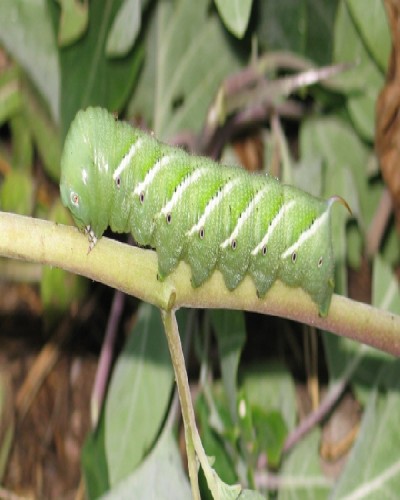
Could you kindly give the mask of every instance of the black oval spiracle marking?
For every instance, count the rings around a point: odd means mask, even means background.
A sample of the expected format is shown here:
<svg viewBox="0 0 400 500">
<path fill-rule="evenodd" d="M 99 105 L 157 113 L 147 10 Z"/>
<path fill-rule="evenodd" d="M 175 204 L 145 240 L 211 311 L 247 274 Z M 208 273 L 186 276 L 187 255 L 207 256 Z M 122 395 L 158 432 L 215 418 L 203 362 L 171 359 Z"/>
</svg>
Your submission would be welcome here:
<svg viewBox="0 0 400 500">
<path fill-rule="evenodd" d="M 169 224 L 170 224 L 172 220 L 172 216 L 171 213 L 167 213 L 166 216 L 166 223 Z"/>
<path fill-rule="evenodd" d="M 262 255 L 265 256 L 266 256 L 267 252 L 267 245 L 264 245 L 262 248 Z"/>
<path fill-rule="evenodd" d="M 204 239 L 205 234 L 205 230 L 204 227 L 201 227 L 199 231 L 199 237 L 200 239 Z"/>
<path fill-rule="evenodd" d="M 293 264 L 295 264 L 297 259 L 297 252 L 293 252 L 291 256 L 291 261 L 292 259 Z"/>
<path fill-rule="evenodd" d="M 237 240 L 235 239 L 234 238 L 231 242 L 231 246 L 232 250 L 236 250 L 237 246 Z"/>
<path fill-rule="evenodd" d="M 318 261 L 318 268 L 321 268 L 323 263 L 323 257 L 321 256 Z"/>
<path fill-rule="evenodd" d="M 145 193 L 142 191 L 139 195 L 139 200 L 142 205 L 144 202 L 145 197 Z"/>
<path fill-rule="evenodd" d="M 121 179 L 119 175 L 115 180 L 116 187 L 119 189 L 121 185 Z"/>
</svg>

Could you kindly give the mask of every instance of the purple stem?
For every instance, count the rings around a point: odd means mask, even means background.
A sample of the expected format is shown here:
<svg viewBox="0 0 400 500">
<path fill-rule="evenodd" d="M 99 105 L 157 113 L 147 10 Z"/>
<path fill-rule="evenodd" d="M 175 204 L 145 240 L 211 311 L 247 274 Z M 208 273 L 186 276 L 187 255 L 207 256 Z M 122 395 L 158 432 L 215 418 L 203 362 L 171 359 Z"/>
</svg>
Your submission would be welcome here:
<svg viewBox="0 0 400 500">
<path fill-rule="evenodd" d="M 354 373 L 355 373 L 365 354 L 368 350 L 368 347 L 364 345 L 360 347 L 358 352 L 348 364 L 343 374 L 331 388 L 326 396 L 318 408 L 307 416 L 287 438 L 283 450 L 284 452 L 288 452 L 301 438 L 313 428 L 329 413 L 341 396 Z"/>
<path fill-rule="evenodd" d="M 93 429 L 97 426 L 99 416 L 109 378 L 118 328 L 119 321 L 121 316 L 125 300 L 125 294 L 122 292 L 117 290 L 114 295 L 105 335 L 101 351 L 97 370 L 91 398 L 91 414 Z"/>
<path fill-rule="evenodd" d="M 343 379 L 334 386 L 317 409 L 308 415 L 287 438 L 284 445 L 283 451 L 287 452 L 311 430 L 329 413 L 344 391 L 348 381 Z"/>
</svg>

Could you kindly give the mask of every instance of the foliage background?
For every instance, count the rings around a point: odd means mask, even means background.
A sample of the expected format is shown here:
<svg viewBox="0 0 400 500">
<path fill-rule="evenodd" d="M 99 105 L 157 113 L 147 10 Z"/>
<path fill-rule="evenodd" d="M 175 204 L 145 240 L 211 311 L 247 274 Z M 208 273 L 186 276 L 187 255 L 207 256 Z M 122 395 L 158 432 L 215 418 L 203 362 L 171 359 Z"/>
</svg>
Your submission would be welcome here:
<svg viewBox="0 0 400 500">
<path fill-rule="evenodd" d="M 303 110 L 296 120 L 283 117 L 275 128 L 266 113 L 263 123 L 249 123 L 243 134 L 249 141 L 251 152 L 257 151 L 263 169 L 269 170 L 278 149 L 283 160 L 280 178 L 322 197 L 340 193 L 353 209 L 352 217 L 337 209 L 333 231 L 336 258 L 336 292 L 369 300 L 378 307 L 400 313 L 398 282 L 394 271 L 399 261 L 399 244 L 393 218 L 388 219 L 382 239 L 377 232 L 375 223 L 386 193 L 374 151 L 376 102 L 385 80 L 391 45 L 384 5 L 380 0 L 370 0 L 366 10 L 364 0 L 295 0 L 273 1 L 107 0 L 97 1 L 61 0 L 3 0 L 0 7 L 0 42 L 3 48 L 0 72 L 1 174 L 0 209 L 65 222 L 71 221 L 58 200 L 59 160 L 64 136 L 77 109 L 99 104 L 153 130 L 160 139 L 173 142 L 189 134 L 198 143 L 209 119 L 208 111 L 223 80 L 277 51 L 276 64 L 264 72 L 268 82 L 296 69 L 282 63 L 284 50 L 320 66 L 344 61 L 358 64 L 334 79 L 331 86 L 319 85 L 299 91 L 293 102 Z M 400 487 L 399 435 L 397 425 L 400 406 L 398 361 L 367 347 L 326 333 L 320 336 L 287 323 L 220 311 L 201 315 L 181 314 L 181 334 L 193 348 L 198 361 L 191 360 L 198 396 L 195 409 L 207 453 L 216 457 L 215 469 L 225 482 L 239 482 L 277 498 L 350 498 L 395 495 Z M 190 492 L 177 445 L 177 416 L 173 395 L 173 374 L 158 312 L 142 304 L 126 343 L 117 359 L 97 430 L 88 436 L 82 453 L 82 473 L 89 497 L 121 498 L 133 492 L 143 498 L 167 498 L 173 489 L 175 498 L 187 498 Z M 10 281 L 30 280 L 40 289 L 45 335 L 50 336 L 72 303 L 80 304 L 88 292 L 88 282 L 57 269 L 3 268 L 2 275 Z M 326 413 L 327 425 L 317 426 L 300 440 L 287 444 L 303 415 L 296 384 L 307 381 L 310 395 L 300 399 L 318 408 L 315 386 L 322 385 L 329 399 L 338 387 L 348 387 L 335 412 Z M 332 467 L 334 460 L 322 452 L 330 438 L 341 443 L 344 424 L 332 432 L 346 396 L 363 408 L 348 432 L 354 431 L 354 443 L 340 460 L 340 467 Z M 17 488 L 7 467 L 18 420 L 4 419 L 0 455 L 0 474 L 8 487 Z M 223 157 L 238 162 L 235 152 L 244 148 L 242 141 L 223 148 Z M 290 101 L 279 92 L 267 102 L 275 107 Z M 42 497 L 47 487 L 21 485 Z M 361 286 L 355 281 L 354 270 L 360 270 Z M 355 413 L 343 411 L 347 424 Z M 319 338 L 319 368 L 315 344 Z M 231 117 L 222 116 L 223 125 Z"/>
</svg>

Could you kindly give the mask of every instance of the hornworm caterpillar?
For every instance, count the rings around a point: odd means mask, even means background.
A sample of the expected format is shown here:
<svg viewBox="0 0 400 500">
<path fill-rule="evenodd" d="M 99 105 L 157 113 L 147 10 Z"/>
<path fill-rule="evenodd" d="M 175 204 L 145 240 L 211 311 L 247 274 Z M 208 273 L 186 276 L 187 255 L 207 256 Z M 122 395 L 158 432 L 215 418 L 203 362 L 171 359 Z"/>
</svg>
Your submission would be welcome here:
<svg viewBox="0 0 400 500">
<path fill-rule="evenodd" d="M 318 306 L 320 315 L 327 315 L 334 286 L 333 274 L 334 268 L 330 223 L 331 206 L 339 197 L 321 200 L 291 186 L 284 185 L 268 175 L 250 174 L 238 167 L 220 165 L 206 158 L 189 155 L 185 151 L 160 143 L 153 137 L 123 122 L 116 121 L 112 115 L 100 108 L 90 108 L 78 113 L 71 126 L 66 139 L 61 162 L 61 194 L 63 202 L 71 211 L 77 226 L 88 234 L 91 249 L 109 225 L 114 232 L 131 232 L 138 244 L 156 249 L 158 256 L 159 275 L 162 279 L 172 272 L 182 258 L 191 266 L 193 287 L 199 287 L 217 269 L 221 272 L 228 290 L 235 289 L 247 273 L 252 277 L 259 297 L 263 297 L 277 278 L 291 287 L 302 287 Z"/>
</svg>

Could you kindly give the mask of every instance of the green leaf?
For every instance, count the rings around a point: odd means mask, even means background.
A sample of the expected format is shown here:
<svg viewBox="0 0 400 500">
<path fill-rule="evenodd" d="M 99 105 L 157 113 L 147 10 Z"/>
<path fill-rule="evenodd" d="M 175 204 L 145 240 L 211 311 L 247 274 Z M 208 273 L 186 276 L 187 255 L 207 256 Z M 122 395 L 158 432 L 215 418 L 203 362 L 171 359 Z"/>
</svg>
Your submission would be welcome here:
<svg viewBox="0 0 400 500">
<path fill-rule="evenodd" d="M 355 91 L 364 91 L 369 87 L 377 90 L 382 87 L 383 79 L 383 73 L 376 65 L 355 26 L 347 5 L 347 0 L 341 0 L 339 5 L 335 22 L 334 41 L 334 62 L 353 62 L 357 65 L 352 69 L 342 73 L 334 78 L 335 82 L 339 82 L 344 90 L 348 92 Z"/>
<path fill-rule="evenodd" d="M 320 429 L 315 429 L 304 438 L 291 452 L 285 461 L 282 468 L 280 476 L 280 485 L 277 500 L 306 500 L 310 499 L 317 500 L 326 500 L 331 487 L 331 481 L 324 476 L 321 470 L 319 455 L 320 433 Z"/>
<path fill-rule="evenodd" d="M 208 13 L 208 0 L 175 0 L 167 2 L 158 2 L 152 16 L 146 36 L 147 51 L 145 64 L 135 94 L 129 105 L 129 116 L 142 115 L 155 132 L 158 137 L 165 140 L 186 128 L 198 131 L 205 118 L 207 111 L 223 78 L 238 68 L 238 56 L 223 29 L 217 15 Z"/>
<path fill-rule="evenodd" d="M 120 111 L 125 104 L 135 82 L 143 56 L 143 51 L 140 45 L 131 50 L 124 58 L 110 59 L 106 54 L 106 43 L 110 28 L 123 0 L 106 0 L 102 2 L 91 2 L 88 30 L 84 37 L 74 44 L 64 48 L 60 52 L 60 59 L 62 80 L 61 109 L 62 133 L 64 137 L 74 116 L 79 109 L 92 105 L 97 105 L 105 107 L 115 112 Z"/>
<path fill-rule="evenodd" d="M 246 461 L 249 462 L 256 454 L 257 447 L 256 442 L 256 437 L 253 422 L 252 406 L 250 404 L 245 390 L 241 390 L 239 394 L 238 401 L 239 430 L 242 442 L 245 442 L 245 449 L 244 449 Z"/>
<path fill-rule="evenodd" d="M 69 45 L 79 39 L 86 31 L 88 23 L 88 14 L 89 14 L 87 1 L 73 0 L 57 0 L 61 7 L 61 11 L 58 35 L 58 42 L 61 47 Z"/>
<path fill-rule="evenodd" d="M 128 339 L 126 346 L 117 361 L 111 381 L 105 408 L 105 446 L 111 487 L 128 476 L 138 465 L 151 448 L 155 441 L 167 412 L 174 380 L 173 372 L 163 326 L 158 309 L 148 304 L 141 304 L 139 312 L 138 320 Z"/>
<path fill-rule="evenodd" d="M 10 123 L 11 132 L 12 136 L 13 158 L 12 164 L 15 169 L 25 170 L 27 172 L 31 172 L 33 161 L 33 151 L 32 136 L 29 129 L 26 125 L 24 113 L 19 113 L 11 118 Z"/>
<path fill-rule="evenodd" d="M 348 284 L 347 261 L 347 252 L 346 223 L 350 217 L 348 210 L 341 203 L 336 203 L 333 211 L 331 225 L 331 234 L 335 260 L 335 291 L 340 294 L 348 296 L 347 282 Z M 357 190 L 353 173 L 349 167 L 338 164 L 328 163 L 326 170 L 326 183 L 324 191 L 324 197 L 329 197 L 339 193 L 354 210 L 354 214 L 359 214 L 357 194 Z"/>
<path fill-rule="evenodd" d="M 238 498 L 238 500 L 265 500 L 265 496 L 258 492 L 253 490 L 246 489 L 242 490 Z"/>
<path fill-rule="evenodd" d="M 372 304 L 384 310 L 390 311 L 396 314 L 400 314 L 400 293 L 398 280 L 396 276 L 379 255 L 374 258 L 373 265 L 372 299 Z"/>
<path fill-rule="evenodd" d="M 338 0 L 327 0 L 322 3 L 318 0 L 281 0 L 279 1 L 262 1 L 257 3 L 257 33 L 260 46 L 267 51 L 278 51 L 287 50 L 304 56 L 322 65 L 331 63 L 332 47 L 332 37 L 335 14 L 337 7 Z"/>
<path fill-rule="evenodd" d="M 129 500 L 133 498 L 142 499 L 147 499 L 168 500 L 173 496 L 174 500 L 185 500 L 191 497 L 190 486 L 182 465 L 182 458 L 174 436 L 168 428 L 162 435 L 154 448 L 146 459 L 133 473 L 101 498 L 105 500 Z"/>
<path fill-rule="evenodd" d="M 382 243 L 381 253 L 385 261 L 393 267 L 397 266 L 400 260 L 400 252 L 399 235 L 396 229 L 394 221 L 390 221 L 387 230 L 387 235 Z"/>
<path fill-rule="evenodd" d="M 246 333 L 244 315 L 243 311 L 212 310 L 210 313 L 212 322 L 217 338 L 221 367 L 223 383 L 228 399 L 231 417 L 234 423 L 237 419 L 236 409 L 237 395 L 237 374 L 241 353 L 243 349 L 246 338 Z"/>
<path fill-rule="evenodd" d="M 18 170 L 12 170 L 6 177 L 1 186 L 0 197 L 0 203 L 2 210 L 23 215 L 29 215 L 32 213 L 34 198 L 34 189 L 33 178 L 29 172 Z"/>
<path fill-rule="evenodd" d="M 318 0 L 307 0 L 302 3 L 307 9 L 307 17 L 302 28 L 305 34 L 305 50 L 304 55 L 319 65 L 326 65 L 332 63 L 334 23 L 335 16 L 339 0 L 326 0 L 322 3 Z M 292 50 L 297 50 L 294 46 Z"/>
<path fill-rule="evenodd" d="M 348 92 L 348 111 L 358 132 L 365 138 L 372 141 L 374 137 L 375 123 L 374 107 L 378 94 L 384 83 L 384 75 L 376 64 L 358 31 L 349 12 L 346 1 L 342 0 L 339 6 L 335 27 L 334 44 L 334 58 L 336 62 L 353 62 L 357 63 L 354 69 L 343 73 L 336 77 L 335 81 L 341 84 L 344 90 Z"/>
<path fill-rule="evenodd" d="M 102 412 L 99 421 L 97 430 L 90 433 L 86 439 L 82 451 L 81 457 L 83 473 L 88 500 L 98 499 L 101 495 L 109 489 L 109 485 L 108 470 L 104 445 L 104 412 Z"/>
<path fill-rule="evenodd" d="M 278 410 L 283 416 L 286 424 L 289 430 L 294 428 L 296 420 L 296 397 L 294 384 L 290 373 L 284 365 L 277 362 L 272 362 L 267 365 L 253 366 L 242 375 L 243 385 L 242 383 L 243 390 L 251 406 L 256 405 L 268 412 L 272 410 Z"/>
<path fill-rule="evenodd" d="M 17 67 L 11 67 L 1 71 L 0 78 L 0 125 L 4 123 L 8 120 L 20 110 L 22 103 L 19 85 L 19 73 Z"/>
<path fill-rule="evenodd" d="M 398 451 L 400 447 L 400 435 L 398 427 L 400 408 L 400 364 L 398 361 L 388 364 L 381 374 L 380 379 L 370 395 L 356 443 L 352 450 L 346 466 L 337 483 L 331 499 L 356 498 L 370 499 L 383 498 L 396 498 L 400 489 L 400 460 Z"/>
<path fill-rule="evenodd" d="M 261 46 L 267 51 L 278 50 L 293 50 L 300 54 L 304 54 L 305 47 L 304 36 L 304 27 L 306 24 L 306 10 L 303 2 L 296 0 L 282 0 L 278 2 L 259 2 L 258 34 Z"/>
<path fill-rule="evenodd" d="M 252 0 L 214 0 L 220 14 L 226 26 L 236 37 L 241 38 L 244 36 L 248 25 L 252 4 Z"/>
<path fill-rule="evenodd" d="M 266 412 L 256 405 L 251 408 L 253 424 L 255 429 L 256 441 L 258 452 L 262 451 L 266 453 L 268 458 L 268 465 L 273 468 L 277 468 L 279 466 L 284 445 L 287 434 L 287 427 L 281 413 L 278 411 L 272 411 Z"/>
<path fill-rule="evenodd" d="M 381 0 L 368 0 L 368 8 L 365 8 L 365 0 L 346 0 L 349 10 L 361 36 L 368 50 L 373 56 L 382 71 L 386 73 L 391 47 L 391 37 L 386 14 L 384 4 Z"/>
<path fill-rule="evenodd" d="M 329 193 L 324 193 L 329 196 L 336 194 L 344 197 L 351 208 L 353 213 L 357 215 L 360 223 L 366 228 L 367 222 L 363 220 L 364 214 L 368 213 L 368 207 L 371 202 L 367 181 L 367 172 L 366 168 L 369 152 L 352 128 L 345 121 L 335 117 L 317 118 L 304 121 L 300 131 L 300 144 L 302 161 L 313 161 L 317 158 L 322 159 L 327 167 L 327 176 L 325 183 L 329 189 Z M 351 185 L 347 192 L 335 191 L 331 184 L 335 179 L 337 169 L 347 167 L 351 173 L 356 187 L 356 193 Z M 357 212 L 358 203 L 361 209 Z M 345 186 L 349 185 L 347 180 Z"/>
<path fill-rule="evenodd" d="M 322 159 L 317 157 L 312 159 L 303 160 L 292 169 L 292 184 L 301 189 L 313 195 L 318 197 L 322 196 L 323 184 L 323 176 Z"/>
<path fill-rule="evenodd" d="M 234 457 L 229 454 L 225 445 L 225 440 L 228 440 L 227 432 L 229 432 L 228 426 L 233 424 L 231 422 L 223 421 L 224 428 L 222 437 L 215 429 L 212 421 L 217 419 L 213 413 L 218 410 L 218 417 L 222 420 L 225 416 L 223 413 L 223 400 L 217 398 L 218 395 L 213 392 L 215 407 L 210 410 L 203 393 L 196 399 L 196 414 L 199 428 L 201 431 L 201 441 L 208 456 L 214 459 L 213 467 L 217 474 L 227 483 L 233 483 L 237 481 L 234 465 Z M 199 481 L 204 499 L 212 498 L 201 469 L 200 472 Z M 225 415 L 229 416 L 227 410 Z M 235 441 L 235 438 L 230 441 Z"/>
<path fill-rule="evenodd" d="M 40 155 L 43 166 L 46 172 L 54 181 L 58 182 L 60 177 L 60 168 L 61 146 L 59 128 L 55 125 L 46 109 L 41 105 L 41 101 L 33 90 L 26 85 L 24 88 L 24 115 L 31 134 L 34 140 L 35 145 Z"/>
<path fill-rule="evenodd" d="M 141 26 L 141 21 L 142 11 L 141 0 L 124 0 L 124 1 L 119 10 L 111 27 L 110 33 L 107 40 L 106 49 L 107 56 L 123 56 L 132 48 L 139 33 Z"/>
<path fill-rule="evenodd" d="M 372 142 L 375 136 L 375 107 L 378 94 L 378 89 L 368 88 L 364 94 L 353 96 L 348 99 L 348 111 L 354 123 L 355 128 L 362 138 Z M 382 85 L 383 87 L 383 80 Z"/>
<path fill-rule="evenodd" d="M 57 49 L 50 16 L 48 10 L 46 0 L 2 0 L 0 11 L 0 41 L 25 70 L 44 97 L 50 108 L 53 120 L 57 123 L 59 118 L 60 80 Z"/>
</svg>

